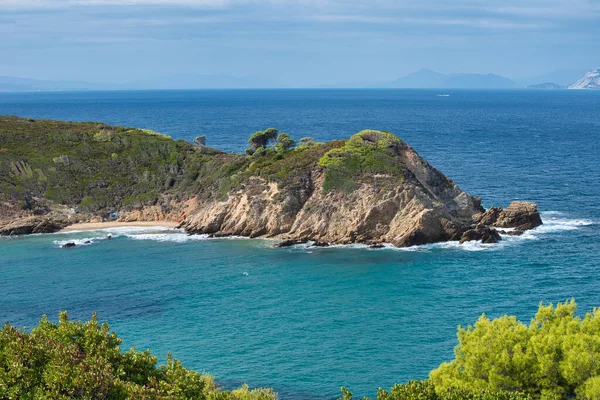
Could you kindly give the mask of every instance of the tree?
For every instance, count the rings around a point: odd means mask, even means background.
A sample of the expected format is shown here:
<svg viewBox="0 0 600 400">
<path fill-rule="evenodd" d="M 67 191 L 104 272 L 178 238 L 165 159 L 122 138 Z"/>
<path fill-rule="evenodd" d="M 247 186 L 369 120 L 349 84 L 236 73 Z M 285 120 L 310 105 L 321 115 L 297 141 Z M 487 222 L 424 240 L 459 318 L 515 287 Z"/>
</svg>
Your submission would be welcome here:
<svg viewBox="0 0 600 400">
<path fill-rule="evenodd" d="M 303 147 L 310 147 L 316 144 L 313 138 L 311 137 L 304 137 L 300 139 L 300 146 Z"/>
<path fill-rule="evenodd" d="M 86 323 L 70 321 L 66 312 L 60 312 L 58 325 L 51 322 L 44 316 L 37 327 L 28 332 L 19 330 L 7 323 L 0 331 L 0 399 L 108 399 L 123 400 L 127 399 L 234 400 L 277 400 L 277 394 L 269 389 L 250 389 L 245 385 L 231 392 L 222 390 L 215 385 L 213 377 L 184 368 L 180 362 L 168 355 L 166 364 L 157 367 L 157 358 L 148 351 L 140 352 L 133 349 L 123 353 L 120 347 L 122 340 L 105 324 L 99 325 L 95 315 Z"/>
<path fill-rule="evenodd" d="M 204 136 L 197 136 L 194 141 L 194 144 L 198 146 L 205 146 L 206 144 L 206 137 Z"/>
<path fill-rule="evenodd" d="M 255 151 L 261 147 L 266 149 L 272 141 L 276 139 L 278 134 L 278 130 L 274 128 L 269 128 L 264 131 L 258 131 L 251 135 L 248 141 L 248 145 L 249 145 L 248 149 L 251 154 L 254 154 Z"/>
<path fill-rule="evenodd" d="M 280 133 L 277 137 L 277 139 L 276 148 L 278 152 L 283 152 L 291 149 L 296 146 L 296 142 L 289 134 L 285 133 Z"/>
<path fill-rule="evenodd" d="M 459 343 L 455 350 L 455 360 L 444 364 L 430 373 L 430 378 L 436 389 L 459 388 L 467 390 L 490 390 L 521 391 L 540 399 L 597 399 L 600 392 L 600 309 L 596 309 L 582 319 L 575 316 L 576 303 L 572 300 L 564 303 L 558 303 L 556 307 L 541 305 L 535 317 L 528 326 L 519 321 L 513 316 L 505 316 L 492 320 L 483 315 L 475 324 L 466 329 L 460 328 L 458 334 Z"/>
</svg>

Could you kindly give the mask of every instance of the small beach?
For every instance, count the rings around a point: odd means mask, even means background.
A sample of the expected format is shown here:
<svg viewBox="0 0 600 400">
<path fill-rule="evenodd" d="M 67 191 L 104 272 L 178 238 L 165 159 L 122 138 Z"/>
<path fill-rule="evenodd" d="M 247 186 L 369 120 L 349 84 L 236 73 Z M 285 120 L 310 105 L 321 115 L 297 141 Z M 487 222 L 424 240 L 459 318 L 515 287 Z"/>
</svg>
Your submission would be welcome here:
<svg viewBox="0 0 600 400">
<path fill-rule="evenodd" d="M 112 221 L 110 222 L 103 222 L 83 223 L 79 223 L 68 226 L 61 230 L 60 232 L 78 231 L 87 231 L 103 229 L 109 228 L 132 227 L 153 227 L 158 226 L 162 227 L 175 228 L 179 225 L 177 222 L 169 221 L 147 221 L 125 222 Z"/>
</svg>

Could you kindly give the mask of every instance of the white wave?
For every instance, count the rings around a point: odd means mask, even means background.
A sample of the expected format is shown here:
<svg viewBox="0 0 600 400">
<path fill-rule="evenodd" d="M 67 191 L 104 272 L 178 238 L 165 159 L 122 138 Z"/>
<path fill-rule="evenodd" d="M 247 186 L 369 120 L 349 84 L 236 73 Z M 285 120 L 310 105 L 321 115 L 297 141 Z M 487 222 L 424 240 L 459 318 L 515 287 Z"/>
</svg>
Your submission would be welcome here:
<svg viewBox="0 0 600 400">
<path fill-rule="evenodd" d="M 132 233 L 122 235 L 131 239 L 138 240 L 151 240 L 161 242 L 176 242 L 181 243 L 191 241 L 202 241 L 208 239 L 208 235 L 188 235 L 187 233 L 175 232 L 155 232 L 151 233 Z"/>
<path fill-rule="evenodd" d="M 52 243 L 61 247 L 66 244 L 69 243 L 73 243 L 77 246 L 85 246 L 93 244 L 98 241 L 106 239 L 106 237 L 90 237 L 88 238 L 75 239 L 63 240 L 56 240 Z"/>
</svg>

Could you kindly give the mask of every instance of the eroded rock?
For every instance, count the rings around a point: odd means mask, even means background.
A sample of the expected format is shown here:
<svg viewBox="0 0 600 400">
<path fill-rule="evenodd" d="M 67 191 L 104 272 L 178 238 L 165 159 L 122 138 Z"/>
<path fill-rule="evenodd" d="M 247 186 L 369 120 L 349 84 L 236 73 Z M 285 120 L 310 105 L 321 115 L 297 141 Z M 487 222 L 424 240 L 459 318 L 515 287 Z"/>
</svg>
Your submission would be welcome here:
<svg viewBox="0 0 600 400">
<path fill-rule="evenodd" d="M 520 201 L 514 201 L 506 209 L 499 213 L 498 217 L 494 225 L 503 228 L 515 228 L 519 231 L 524 231 L 532 229 L 542 225 L 542 221 L 539 213 L 537 209 L 537 204 L 532 202 Z"/>
</svg>

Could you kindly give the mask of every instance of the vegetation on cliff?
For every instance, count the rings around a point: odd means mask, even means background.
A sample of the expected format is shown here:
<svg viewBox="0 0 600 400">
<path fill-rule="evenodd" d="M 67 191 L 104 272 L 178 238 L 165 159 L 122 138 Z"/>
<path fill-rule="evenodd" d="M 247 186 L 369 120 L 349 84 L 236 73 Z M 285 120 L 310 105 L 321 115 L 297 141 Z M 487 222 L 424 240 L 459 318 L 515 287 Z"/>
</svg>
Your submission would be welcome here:
<svg viewBox="0 0 600 400">
<path fill-rule="evenodd" d="M 397 158 L 394 149 L 405 144 L 396 136 L 388 132 L 369 130 L 364 130 L 352 136 L 343 146 L 328 151 L 319 161 L 319 165 L 326 169 L 326 176 L 323 189 L 327 192 L 332 190 L 353 191 L 357 187 L 359 179 L 365 174 L 384 174 L 393 176 L 398 178 L 398 183 L 402 183 L 405 167 Z"/>
<path fill-rule="evenodd" d="M 205 137 L 199 137 L 193 144 L 147 130 L 112 126 L 91 122 L 79 123 L 26 119 L 15 117 L 0 117 L 0 194 L 5 201 L 17 201 L 24 205 L 29 197 L 40 197 L 88 212 L 136 208 L 164 202 L 163 196 L 180 199 L 193 195 L 203 199 L 222 198 L 230 190 L 241 187 L 254 175 L 283 184 L 293 182 L 295 175 L 314 167 L 324 152 L 344 142 L 335 142 L 323 145 L 306 138 L 295 150 L 295 142 L 289 135 L 272 128 L 252 135 L 249 141 L 252 155 L 229 154 L 207 147 Z M 266 147 L 272 142 L 276 143 L 274 147 Z"/>
</svg>

